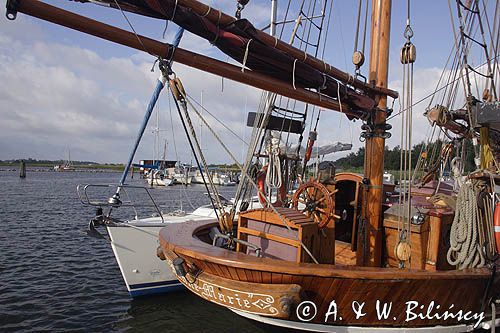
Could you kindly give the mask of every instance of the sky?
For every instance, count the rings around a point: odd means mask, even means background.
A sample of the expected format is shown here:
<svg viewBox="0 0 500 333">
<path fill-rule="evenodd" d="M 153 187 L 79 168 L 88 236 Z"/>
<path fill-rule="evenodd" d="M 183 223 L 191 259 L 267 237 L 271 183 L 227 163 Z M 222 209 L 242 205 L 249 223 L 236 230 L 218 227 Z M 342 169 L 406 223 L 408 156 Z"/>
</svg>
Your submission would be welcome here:
<svg viewBox="0 0 500 333">
<path fill-rule="evenodd" d="M 112 163 L 122 163 L 126 161 L 159 74 L 158 70 L 150 72 L 155 59 L 148 54 L 21 14 L 13 21 L 7 21 L 3 7 L 0 25 L 0 160 L 22 158 L 51 159 L 66 159 L 70 150 L 72 159 Z M 251 129 L 246 127 L 246 113 L 258 109 L 261 91 L 175 63 L 174 69 L 186 88 L 187 93 L 202 103 L 207 110 L 236 133 L 237 138 L 205 112 L 207 120 L 237 158 L 243 159 Z M 411 1 L 411 23 L 415 34 L 412 40 L 417 48 L 417 60 L 415 64 L 414 101 L 433 92 L 453 43 L 453 35 L 447 1 Z M 176 159 L 189 164 L 192 158 L 175 109 L 164 92 L 158 103 L 136 157 L 136 161 L 162 155 L 165 141 L 167 159 Z M 334 0 L 325 53 L 325 61 L 352 74 L 351 56 L 353 50 L 357 1 Z M 353 143 L 355 151 L 364 144 L 359 139 L 361 122 L 351 122 L 343 115 L 327 110 L 321 113 L 318 141 L 320 145 L 338 141 Z M 402 87 L 402 66 L 399 61 L 399 51 L 405 41 L 403 34 L 406 23 L 406 1 L 395 0 L 393 4 L 390 55 L 389 87 L 400 91 Z M 65 9 L 129 30 L 128 23 L 119 11 L 94 5 L 59 0 L 47 2 Z M 170 43 L 176 30 L 175 24 L 169 24 L 164 39 L 165 22 L 126 13 L 137 33 Z M 209 163 L 229 163 L 233 162 L 205 127 L 195 120 L 195 126 L 201 139 L 203 150 Z M 260 29 L 268 24 L 270 0 L 251 0 L 242 14 Z M 179 47 L 227 61 L 227 57 L 199 37 L 186 33 Z M 428 123 L 422 115 L 428 105 L 425 101 L 414 108 L 413 142 L 418 143 L 426 138 Z M 230 14 L 234 13 L 236 0 L 214 0 L 205 2 Z M 386 142 L 390 147 L 399 144 L 400 132 L 399 120 L 397 116 L 393 121 L 392 138 Z M 347 153 L 338 153 L 329 159 L 335 159 Z M 398 100 L 394 104 L 394 112 L 399 111 Z M 368 60 L 361 71 L 367 74 Z M 278 4 L 283 5 L 288 1 L 280 0 Z M 284 8 L 280 8 L 279 16 L 283 15 Z"/>
</svg>

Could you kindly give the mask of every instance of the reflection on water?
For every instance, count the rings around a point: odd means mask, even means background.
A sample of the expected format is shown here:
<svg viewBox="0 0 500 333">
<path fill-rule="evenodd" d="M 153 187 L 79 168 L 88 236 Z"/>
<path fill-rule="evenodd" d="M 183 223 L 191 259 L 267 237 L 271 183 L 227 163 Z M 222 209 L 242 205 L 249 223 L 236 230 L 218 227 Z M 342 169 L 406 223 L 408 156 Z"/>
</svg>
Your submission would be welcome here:
<svg viewBox="0 0 500 333">
<path fill-rule="evenodd" d="M 238 316 L 224 308 L 203 300 L 189 292 L 183 291 L 165 295 L 132 300 L 126 315 L 115 322 L 113 328 L 117 330 L 135 330 L 177 332 L 241 332 L 284 332 L 284 331 L 265 325 L 254 322 Z"/>
</svg>

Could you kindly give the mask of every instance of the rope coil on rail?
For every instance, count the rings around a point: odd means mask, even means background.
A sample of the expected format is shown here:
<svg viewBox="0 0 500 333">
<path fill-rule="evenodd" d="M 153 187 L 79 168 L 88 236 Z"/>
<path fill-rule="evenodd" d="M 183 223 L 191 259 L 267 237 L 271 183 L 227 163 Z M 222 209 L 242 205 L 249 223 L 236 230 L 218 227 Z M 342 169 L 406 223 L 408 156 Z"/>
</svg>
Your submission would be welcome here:
<svg viewBox="0 0 500 333">
<path fill-rule="evenodd" d="M 460 189 L 457 198 L 456 211 L 450 233 L 450 247 L 447 254 L 447 260 L 450 265 L 458 266 L 459 269 L 481 267 L 485 266 L 485 257 L 484 250 L 479 242 L 481 228 L 479 214 L 477 197 L 479 193 L 478 183 L 475 181 L 467 181 Z"/>
</svg>

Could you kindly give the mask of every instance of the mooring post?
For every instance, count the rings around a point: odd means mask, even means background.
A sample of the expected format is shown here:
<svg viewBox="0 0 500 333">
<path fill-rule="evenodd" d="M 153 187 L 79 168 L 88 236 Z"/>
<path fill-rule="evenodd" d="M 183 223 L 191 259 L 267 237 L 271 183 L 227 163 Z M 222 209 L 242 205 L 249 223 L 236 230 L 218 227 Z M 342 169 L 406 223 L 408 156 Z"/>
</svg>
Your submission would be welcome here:
<svg viewBox="0 0 500 333">
<path fill-rule="evenodd" d="M 21 160 L 20 165 L 20 178 L 26 178 L 26 162 L 23 160 Z"/>
</svg>

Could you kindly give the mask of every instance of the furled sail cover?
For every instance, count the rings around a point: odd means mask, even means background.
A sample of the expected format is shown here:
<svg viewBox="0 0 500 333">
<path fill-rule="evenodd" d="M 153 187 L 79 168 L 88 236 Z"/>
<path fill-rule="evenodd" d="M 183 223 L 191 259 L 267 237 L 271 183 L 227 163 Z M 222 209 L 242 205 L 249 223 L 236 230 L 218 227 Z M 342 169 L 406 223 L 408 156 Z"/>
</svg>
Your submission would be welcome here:
<svg viewBox="0 0 500 333">
<path fill-rule="evenodd" d="M 199 15 L 190 8 L 177 5 L 175 0 L 117 0 L 121 8 L 128 11 L 156 18 L 171 20 L 178 25 L 210 42 L 223 52 L 237 61 L 243 64 L 247 52 L 245 66 L 254 71 L 266 74 L 298 87 L 313 89 L 349 105 L 353 111 L 363 111 L 359 114 L 365 114 L 374 108 L 375 104 L 374 99 L 361 94 L 310 66 L 275 48 L 267 45 L 260 41 L 252 24 L 246 19 L 237 20 L 226 26 L 216 25 L 206 18 Z M 116 8 L 115 0 L 90 0 L 94 2 L 100 2 Z M 87 2 L 87 0 L 78 0 L 82 2 Z"/>
</svg>

